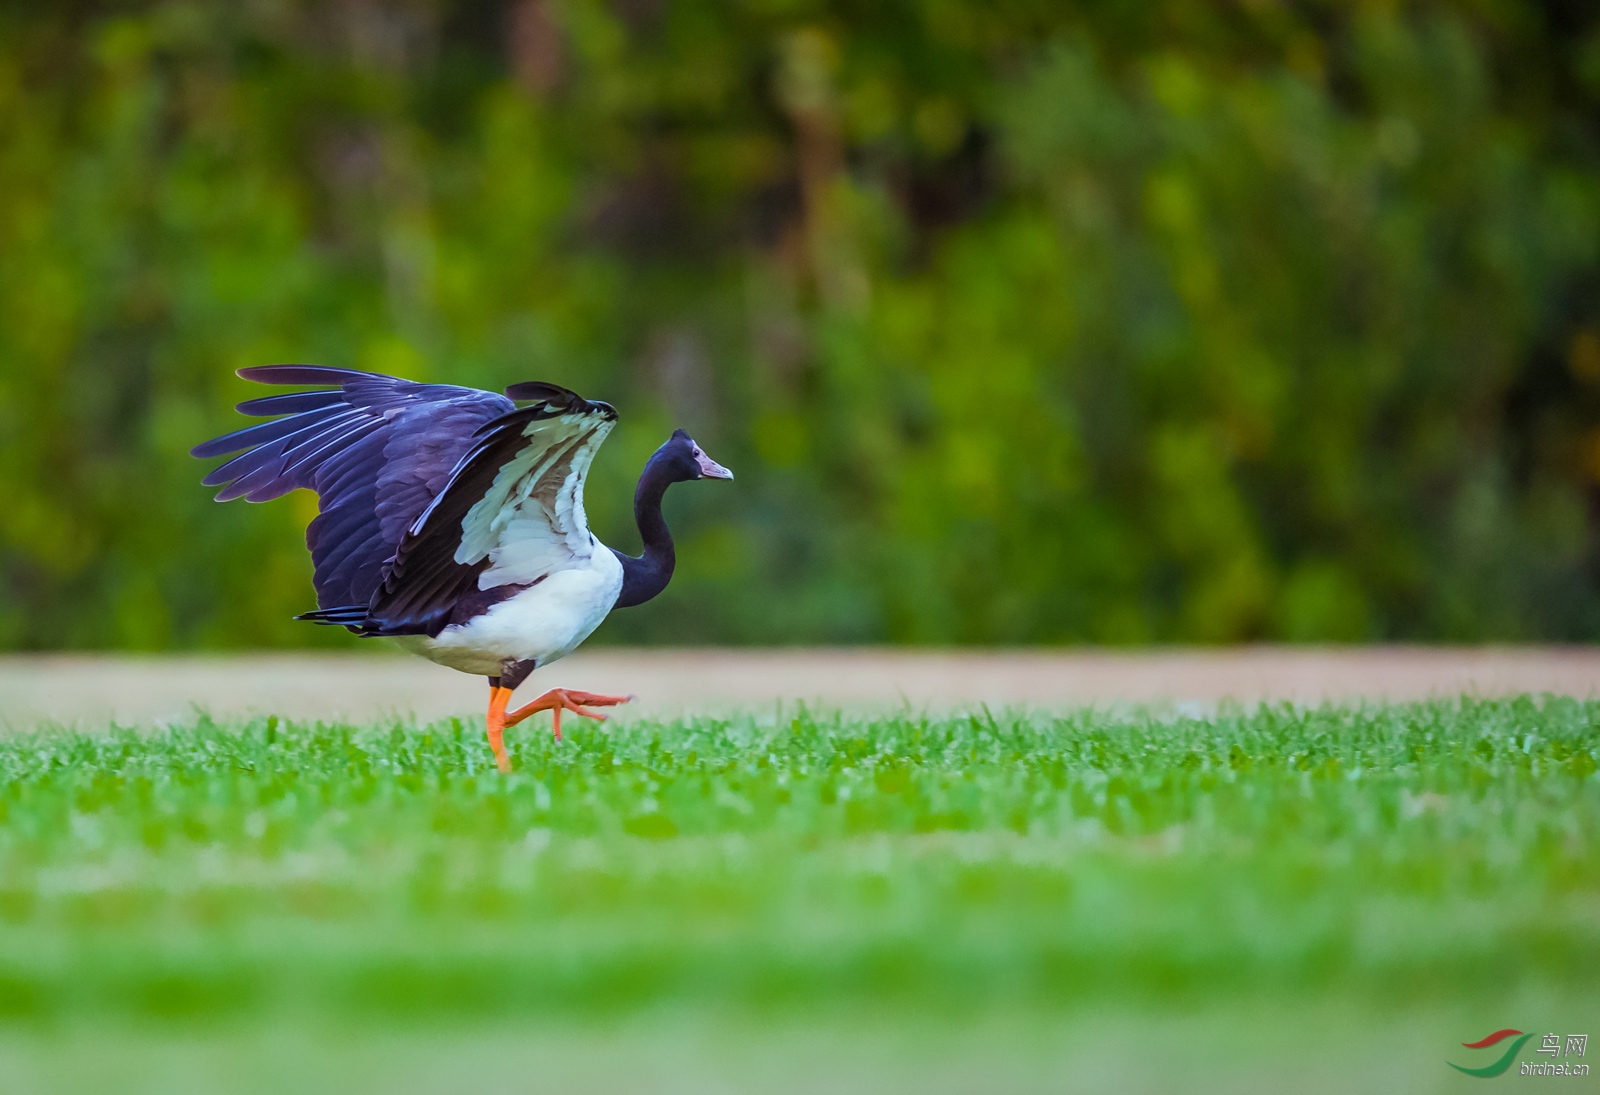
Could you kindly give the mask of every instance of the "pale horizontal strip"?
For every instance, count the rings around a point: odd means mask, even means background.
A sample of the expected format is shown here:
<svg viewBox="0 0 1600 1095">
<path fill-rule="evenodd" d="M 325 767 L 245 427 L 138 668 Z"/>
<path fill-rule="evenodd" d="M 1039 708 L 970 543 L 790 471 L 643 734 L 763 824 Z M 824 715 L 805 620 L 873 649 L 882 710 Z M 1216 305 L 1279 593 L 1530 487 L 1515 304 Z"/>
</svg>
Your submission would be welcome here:
<svg viewBox="0 0 1600 1095">
<path fill-rule="evenodd" d="M 639 696 L 618 718 L 697 711 L 773 710 L 778 700 L 862 709 L 1024 706 L 1039 709 L 1143 703 L 1203 711 L 1223 700 L 1315 702 L 1364 698 L 1411 699 L 1434 695 L 1548 692 L 1584 697 L 1600 692 L 1600 649 L 1572 647 L 1454 648 L 1414 647 L 1172 649 L 1138 652 L 1078 651 L 911 651 L 898 649 L 640 649 L 590 647 L 536 674 L 520 691 L 529 696 L 553 686 Z M 397 713 L 427 718 L 483 714 L 487 682 L 403 656 L 374 654 L 265 654 L 205 657 L 50 655 L 0 657 L 0 725 L 24 730 L 45 719 L 92 728 L 111 719 L 144 724 L 187 718 L 196 705 L 220 716 L 270 712 L 293 718 L 370 718 Z"/>
</svg>

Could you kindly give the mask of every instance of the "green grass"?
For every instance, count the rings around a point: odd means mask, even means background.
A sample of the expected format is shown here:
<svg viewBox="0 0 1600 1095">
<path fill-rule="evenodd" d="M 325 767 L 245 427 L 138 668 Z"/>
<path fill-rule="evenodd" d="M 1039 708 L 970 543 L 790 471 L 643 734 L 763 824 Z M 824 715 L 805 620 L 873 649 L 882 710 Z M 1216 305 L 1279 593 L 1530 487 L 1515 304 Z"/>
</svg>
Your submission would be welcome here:
<svg viewBox="0 0 1600 1095">
<path fill-rule="evenodd" d="M 1339 999 L 1427 1007 L 1452 999 L 1502 999 L 1522 989 L 1588 996 L 1600 963 L 1600 703 L 1526 699 L 1306 711 L 1279 707 L 1195 719 L 1113 715 L 846 718 L 838 715 L 577 726 L 557 744 L 542 723 L 513 732 L 516 774 L 496 775 L 476 724 L 313 726 L 266 721 L 94 735 L 47 731 L 0 740 L 0 1018 L 58 1023 L 109 1018 L 161 1022 L 307 1016 L 390 1023 L 639 1014 L 690 1005 L 772 1016 L 870 1010 L 922 1015 L 1234 1006 L 1241 1001 Z"/>
</svg>

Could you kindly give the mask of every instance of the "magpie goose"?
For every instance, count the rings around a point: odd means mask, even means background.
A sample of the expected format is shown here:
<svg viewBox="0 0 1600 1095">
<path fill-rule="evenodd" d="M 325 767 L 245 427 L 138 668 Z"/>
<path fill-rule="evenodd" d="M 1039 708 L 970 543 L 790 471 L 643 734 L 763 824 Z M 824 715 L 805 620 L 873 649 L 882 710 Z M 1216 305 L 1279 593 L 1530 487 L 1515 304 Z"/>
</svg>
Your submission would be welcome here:
<svg viewBox="0 0 1600 1095">
<path fill-rule="evenodd" d="M 307 529 L 318 609 L 296 618 L 346 628 L 362 636 L 386 636 L 435 663 L 489 678 L 488 741 L 501 771 L 510 771 L 503 731 L 541 710 L 552 710 L 557 740 L 562 710 L 603 720 L 592 708 L 624 703 L 629 698 L 553 688 L 519 709 L 506 711 L 513 692 L 532 672 L 572 652 L 613 609 L 648 602 L 668 585 L 675 563 L 674 545 L 661 511 L 662 495 L 674 481 L 734 477 L 679 429 L 651 456 L 638 481 L 633 507 L 645 550 L 637 559 L 603 546 L 589 530 L 583 505 L 584 481 L 594 455 L 617 421 L 615 408 L 547 382 L 526 382 L 493 392 L 315 365 L 271 365 L 238 370 L 243 378 L 274 385 L 318 387 L 250 400 L 237 407 L 243 414 L 273 419 L 197 445 L 191 454 L 203 458 L 240 453 L 205 476 L 205 485 L 222 487 L 216 500 L 266 501 L 302 487 L 318 494 L 319 512 Z"/>
</svg>

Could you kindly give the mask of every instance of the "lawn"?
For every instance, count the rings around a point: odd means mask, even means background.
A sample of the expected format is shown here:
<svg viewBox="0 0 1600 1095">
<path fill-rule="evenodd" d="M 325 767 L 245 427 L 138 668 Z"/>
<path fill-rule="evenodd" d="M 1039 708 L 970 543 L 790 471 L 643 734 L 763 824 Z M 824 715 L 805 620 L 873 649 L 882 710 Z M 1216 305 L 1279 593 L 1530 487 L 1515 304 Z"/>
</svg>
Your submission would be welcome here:
<svg viewBox="0 0 1600 1095">
<path fill-rule="evenodd" d="M 558 744 L 542 720 L 511 732 L 515 774 L 495 773 L 477 721 L 351 726 L 257 721 L 90 734 L 51 730 L 0 739 L 0 1018 L 16 1061 L 39 1063 L 130 1029 L 161 1039 L 312 1027 L 416 1045 L 445 1031 L 572 1031 L 567 1050 L 593 1033 L 695 1015 L 735 1016 L 752 1030 L 783 1030 L 846 1045 L 865 1015 L 930 1043 L 999 1022 L 996 1047 L 1031 1045 L 1091 1020 L 1137 1047 L 1137 1030 L 1168 1030 L 1170 1044 L 1214 1044 L 1202 1017 L 1227 1014 L 1307 1046 L 1411 1024 L 1428 1035 L 1386 1051 L 1442 1085 L 1451 1048 L 1503 1026 L 1585 1029 L 1600 998 L 1600 703 L 1529 697 L 1310 710 L 1280 707 L 1188 717 L 1096 712 L 861 718 L 801 711 L 736 719 L 572 725 Z M 689 1043 L 656 1027 L 638 1045 Z"/>
</svg>

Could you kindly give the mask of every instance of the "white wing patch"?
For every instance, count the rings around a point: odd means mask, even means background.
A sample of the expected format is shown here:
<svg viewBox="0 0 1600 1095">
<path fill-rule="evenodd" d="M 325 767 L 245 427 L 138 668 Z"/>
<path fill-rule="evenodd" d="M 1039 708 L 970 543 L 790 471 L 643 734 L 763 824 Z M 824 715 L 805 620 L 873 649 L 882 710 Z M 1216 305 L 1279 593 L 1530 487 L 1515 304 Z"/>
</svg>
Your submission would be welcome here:
<svg viewBox="0 0 1600 1095">
<path fill-rule="evenodd" d="M 478 577 L 480 590 L 510 584 L 528 584 L 557 571 L 585 565 L 595 549 L 583 507 L 584 481 L 594 454 L 614 426 L 614 420 L 597 413 L 533 420 L 522 431 L 528 443 L 500 468 L 490 489 L 468 512 L 462 523 L 462 539 L 453 559 L 466 566 L 488 559 L 490 563 Z"/>
</svg>

